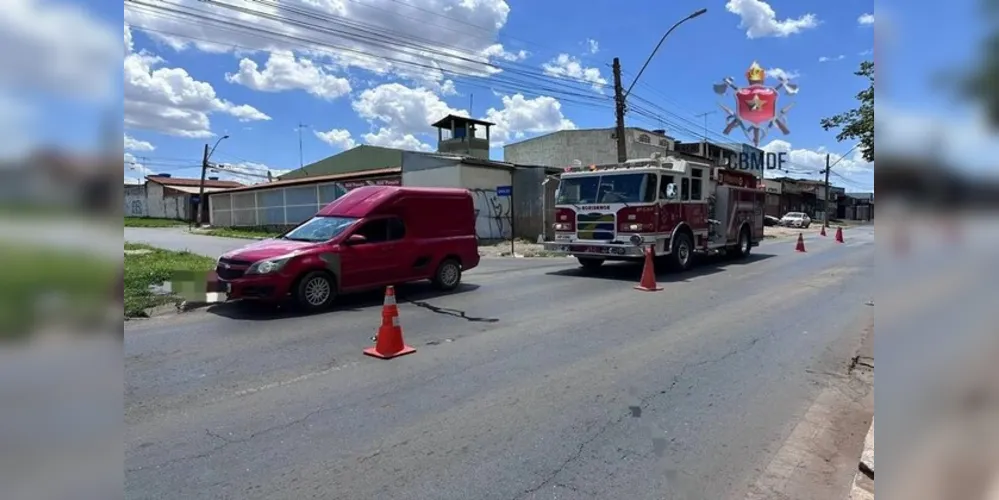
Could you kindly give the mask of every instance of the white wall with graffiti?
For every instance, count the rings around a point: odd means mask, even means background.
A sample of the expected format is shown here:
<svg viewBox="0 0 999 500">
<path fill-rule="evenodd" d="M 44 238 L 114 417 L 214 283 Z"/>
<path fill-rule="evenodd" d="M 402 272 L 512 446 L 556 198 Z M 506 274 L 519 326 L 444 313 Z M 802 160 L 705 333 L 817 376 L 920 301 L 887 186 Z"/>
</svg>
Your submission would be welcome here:
<svg viewBox="0 0 999 500">
<path fill-rule="evenodd" d="M 461 179 L 461 185 L 472 193 L 475 205 L 476 217 L 476 233 L 480 239 L 508 239 L 511 235 L 511 226 L 512 214 L 510 197 L 501 197 L 497 195 L 497 187 L 513 185 L 511 171 L 502 169 L 462 165 L 460 169 Z"/>
<path fill-rule="evenodd" d="M 496 187 L 512 185 L 512 173 L 509 169 L 498 167 L 486 167 L 464 164 L 461 159 L 453 156 L 413 153 L 405 153 L 403 160 L 403 185 L 410 187 L 450 187 L 467 189 L 472 193 L 475 205 L 476 217 L 476 232 L 478 237 L 485 240 L 509 238 L 511 232 L 510 219 L 510 198 L 496 196 Z"/>
<path fill-rule="evenodd" d="M 190 195 L 173 191 L 167 193 L 163 186 L 153 182 L 148 182 L 142 185 L 126 186 L 124 196 L 124 215 L 130 217 L 142 217 L 161 218 L 179 220 L 187 220 L 190 209 L 191 200 Z"/>
</svg>

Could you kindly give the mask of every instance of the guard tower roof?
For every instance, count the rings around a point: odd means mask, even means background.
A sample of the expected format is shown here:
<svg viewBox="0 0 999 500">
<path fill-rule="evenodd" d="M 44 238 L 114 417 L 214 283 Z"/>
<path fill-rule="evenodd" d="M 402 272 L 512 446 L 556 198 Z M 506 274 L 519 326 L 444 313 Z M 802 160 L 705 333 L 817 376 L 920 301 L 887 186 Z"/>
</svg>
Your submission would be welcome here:
<svg viewBox="0 0 999 500">
<path fill-rule="evenodd" d="M 459 124 L 473 124 L 489 126 L 495 125 L 495 123 L 451 114 L 432 124 L 433 127 L 438 128 L 450 128 L 452 122 Z"/>
</svg>

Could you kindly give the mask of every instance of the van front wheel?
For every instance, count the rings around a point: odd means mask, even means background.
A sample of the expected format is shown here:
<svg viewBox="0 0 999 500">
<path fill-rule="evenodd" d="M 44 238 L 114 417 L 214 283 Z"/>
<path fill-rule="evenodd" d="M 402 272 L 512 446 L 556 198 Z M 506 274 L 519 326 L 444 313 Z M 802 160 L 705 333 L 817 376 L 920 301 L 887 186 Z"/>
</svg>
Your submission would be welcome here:
<svg viewBox="0 0 999 500">
<path fill-rule="evenodd" d="M 434 285 L 438 288 L 445 291 L 451 291 L 457 288 L 460 284 L 462 273 L 461 265 L 455 259 L 445 259 L 439 266 L 434 276 L 433 281 Z"/>
<path fill-rule="evenodd" d="M 336 285 L 330 274 L 319 271 L 314 271 L 305 275 L 299 280 L 295 289 L 294 297 L 298 305 L 307 311 L 312 312 L 328 309 L 332 304 L 336 297 Z"/>
</svg>

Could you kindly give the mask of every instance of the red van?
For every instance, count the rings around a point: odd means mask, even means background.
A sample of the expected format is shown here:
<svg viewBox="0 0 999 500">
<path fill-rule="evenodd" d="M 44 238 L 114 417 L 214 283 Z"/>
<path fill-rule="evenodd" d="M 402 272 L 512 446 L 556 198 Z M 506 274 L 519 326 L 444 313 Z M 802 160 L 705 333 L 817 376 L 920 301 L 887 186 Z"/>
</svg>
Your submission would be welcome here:
<svg viewBox="0 0 999 500">
<path fill-rule="evenodd" d="M 442 290 L 453 290 L 459 285 L 463 271 L 476 267 L 480 263 L 475 228 L 475 214 L 472 196 L 466 189 L 408 188 L 388 186 L 369 186 L 355 189 L 321 209 L 315 216 L 276 238 L 255 243 L 227 253 L 219 258 L 216 271 L 220 282 L 229 299 L 249 299 L 275 301 L 290 298 L 309 311 L 329 307 L 338 295 L 408 282 L 430 279 Z"/>
</svg>

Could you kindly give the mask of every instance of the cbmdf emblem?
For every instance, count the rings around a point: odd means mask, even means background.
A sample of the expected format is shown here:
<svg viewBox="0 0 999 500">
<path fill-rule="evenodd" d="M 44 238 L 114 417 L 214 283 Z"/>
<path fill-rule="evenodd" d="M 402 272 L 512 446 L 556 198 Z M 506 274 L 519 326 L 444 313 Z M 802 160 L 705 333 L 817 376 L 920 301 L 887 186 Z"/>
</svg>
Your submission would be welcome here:
<svg viewBox="0 0 999 500">
<path fill-rule="evenodd" d="M 766 85 L 766 72 L 757 62 L 753 62 L 746 74 L 748 85 L 744 87 L 737 86 L 733 78 L 729 77 L 714 86 L 715 93 L 723 97 L 732 89 L 734 96 L 734 109 L 722 103 L 718 104 L 727 115 L 726 127 L 723 132 L 726 136 L 736 128 L 741 129 L 757 149 L 760 143 L 768 134 L 773 127 L 777 127 L 784 135 L 791 134 L 787 125 L 786 116 L 794 103 L 788 104 L 781 108 L 782 94 L 788 97 L 796 95 L 799 87 L 782 76 L 778 77 L 779 84 L 774 87 Z"/>
</svg>

